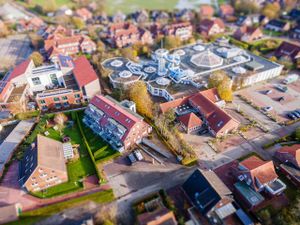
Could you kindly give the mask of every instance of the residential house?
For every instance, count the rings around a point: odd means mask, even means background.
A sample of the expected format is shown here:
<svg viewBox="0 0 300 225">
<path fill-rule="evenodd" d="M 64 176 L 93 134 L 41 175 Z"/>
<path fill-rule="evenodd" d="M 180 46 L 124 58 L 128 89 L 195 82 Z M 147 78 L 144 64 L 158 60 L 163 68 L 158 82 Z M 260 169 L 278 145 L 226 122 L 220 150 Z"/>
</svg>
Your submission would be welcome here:
<svg viewBox="0 0 300 225">
<path fill-rule="evenodd" d="M 238 163 L 240 164 L 235 168 L 235 175 L 238 180 L 245 183 L 256 192 L 264 192 L 272 196 L 279 195 L 286 189 L 286 185 L 279 179 L 277 174 L 276 174 L 274 166 L 273 161 L 265 161 L 256 156 L 252 156 Z"/>
<path fill-rule="evenodd" d="M 160 104 L 160 108 L 162 113 L 166 112 L 170 109 L 175 109 L 176 115 L 181 116 L 192 112 L 196 112 L 202 115 L 203 123 L 207 125 L 210 132 L 213 136 L 223 136 L 237 129 L 240 123 L 237 121 L 221 108 L 225 104 L 218 94 L 216 88 L 203 91 L 199 92 L 195 94 L 168 102 Z"/>
<path fill-rule="evenodd" d="M 203 124 L 202 120 L 192 112 L 191 112 L 178 117 L 178 120 L 183 128 L 188 134 L 190 133 L 194 133 L 200 130 Z"/>
<path fill-rule="evenodd" d="M 235 206 L 233 204 L 234 200 L 233 199 L 232 193 L 220 179 L 213 171 L 204 171 L 197 168 L 193 173 L 185 182 L 182 186 L 184 192 L 195 209 L 199 212 L 206 217 L 209 222 L 215 224 L 226 224 L 224 221 L 235 214 L 236 210 Z M 192 220 L 196 220 L 194 224 L 199 224 L 200 221 L 197 221 L 195 216 L 191 216 Z M 193 212 L 190 209 L 189 212 Z"/>
<path fill-rule="evenodd" d="M 37 31 L 41 29 L 46 25 L 43 20 L 37 17 L 33 17 L 32 19 L 26 20 L 22 19 L 17 21 L 17 23 L 16 27 L 18 32 L 33 31 Z"/>
<path fill-rule="evenodd" d="M 242 16 L 238 17 L 238 18 L 236 22 L 236 25 L 241 26 L 254 26 L 252 25 L 259 24 L 260 22 L 260 16 L 259 14 L 255 14 L 253 15 Z"/>
<path fill-rule="evenodd" d="M 276 58 L 281 59 L 285 59 L 290 60 L 294 62 L 298 61 L 297 60 L 300 56 L 300 45 L 296 45 L 296 44 L 284 41 L 284 42 L 281 43 L 279 47 L 275 50 L 274 55 Z"/>
<path fill-rule="evenodd" d="M 42 36 L 44 37 L 44 50 L 48 58 L 51 59 L 56 58 L 59 54 L 66 55 L 74 55 L 80 52 L 85 53 L 93 53 L 96 49 L 96 44 L 87 36 L 83 34 L 77 34 L 73 31 L 65 28 L 61 26 L 54 28 L 50 25 L 44 32 Z"/>
<path fill-rule="evenodd" d="M 256 27 L 242 26 L 235 31 L 233 35 L 234 38 L 240 41 L 247 42 L 251 42 L 255 40 L 257 40 L 263 37 L 263 33 L 259 27 Z"/>
<path fill-rule="evenodd" d="M 210 18 L 213 17 L 215 12 L 214 13 L 214 8 L 210 5 L 200 5 L 200 9 L 199 14 L 202 19 L 206 18 Z"/>
<path fill-rule="evenodd" d="M 25 153 L 20 165 L 20 175 L 19 180 L 22 186 L 29 192 L 34 192 L 47 189 L 48 188 L 68 181 L 68 175 L 64 157 L 63 143 L 41 135 L 38 135 L 36 140 Z"/>
<path fill-rule="evenodd" d="M 290 28 L 290 24 L 289 22 L 276 19 L 273 19 L 269 21 L 264 27 L 265 29 L 276 32 L 285 32 L 289 30 Z"/>
<path fill-rule="evenodd" d="M 88 9 L 83 7 L 84 8 L 80 8 L 75 11 L 75 16 L 79 17 L 80 18 L 84 21 L 86 21 L 92 19 L 93 15 Z"/>
<path fill-rule="evenodd" d="M 5 224 L 18 220 L 19 216 L 22 211 L 22 205 L 20 203 L 16 203 L 8 205 L 0 206 L 0 224 Z"/>
<path fill-rule="evenodd" d="M 215 19 L 207 19 L 201 20 L 199 25 L 198 28 L 198 32 L 205 36 L 210 36 L 222 33 L 225 31 L 225 26 L 222 20 L 218 18 L 213 18 Z"/>
<path fill-rule="evenodd" d="M 177 21 L 190 21 L 194 19 L 194 12 L 192 10 L 188 9 L 184 8 L 186 9 L 181 9 L 177 11 L 174 13 L 174 17 L 175 17 Z"/>
<path fill-rule="evenodd" d="M 221 4 L 220 7 L 220 16 L 226 19 L 226 18 L 234 16 L 234 8 L 229 4 Z"/>
<path fill-rule="evenodd" d="M 96 95 L 90 102 L 88 106 L 85 111 L 85 115 L 83 121 L 85 124 L 93 130 L 95 134 L 100 136 L 109 143 L 116 151 L 122 152 L 129 149 L 137 143 L 141 142 L 143 137 L 146 137 L 151 131 L 151 127 L 145 122 L 141 116 L 136 113 L 135 107 L 135 103 L 127 100 L 119 102 L 108 96 Z"/>
<path fill-rule="evenodd" d="M 178 22 L 170 24 L 164 26 L 162 29 L 162 33 L 165 35 L 175 36 L 180 38 L 181 41 L 187 40 L 192 37 L 193 27 L 191 23 L 189 22 Z"/>
<path fill-rule="evenodd" d="M 173 212 L 165 208 L 161 208 L 152 212 L 148 212 L 138 215 L 137 219 L 138 223 L 138 225 L 176 225 L 178 224 L 176 220 L 175 216 Z"/>
<path fill-rule="evenodd" d="M 153 40 L 150 32 L 149 31 L 138 27 L 131 23 L 116 23 L 111 25 L 108 29 L 107 34 L 107 41 L 114 47 L 121 48 L 132 45 L 136 43 L 140 43 L 144 45 L 153 43 Z"/>
<path fill-rule="evenodd" d="M 151 13 L 151 19 L 156 22 L 164 23 L 167 22 L 170 18 L 169 14 L 167 12 L 159 10 L 153 10 Z"/>
<path fill-rule="evenodd" d="M 291 146 L 284 146 L 279 149 L 276 151 L 274 156 L 281 164 L 280 163 L 280 168 L 283 173 L 287 175 L 287 177 L 291 179 L 293 183 L 295 183 L 299 188 L 300 186 L 300 144 L 295 144 Z"/>
<path fill-rule="evenodd" d="M 289 36 L 291 37 L 289 38 L 296 39 L 299 41 L 300 41 L 300 24 L 297 25 L 291 30 Z"/>
<path fill-rule="evenodd" d="M 295 8 L 291 10 L 288 15 L 288 18 L 293 21 L 296 21 L 300 19 L 300 9 Z"/>
<path fill-rule="evenodd" d="M 149 19 L 149 13 L 145 10 L 139 10 L 132 14 L 133 19 L 138 23 L 144 23 L 148 21 Z"/>
</svg>

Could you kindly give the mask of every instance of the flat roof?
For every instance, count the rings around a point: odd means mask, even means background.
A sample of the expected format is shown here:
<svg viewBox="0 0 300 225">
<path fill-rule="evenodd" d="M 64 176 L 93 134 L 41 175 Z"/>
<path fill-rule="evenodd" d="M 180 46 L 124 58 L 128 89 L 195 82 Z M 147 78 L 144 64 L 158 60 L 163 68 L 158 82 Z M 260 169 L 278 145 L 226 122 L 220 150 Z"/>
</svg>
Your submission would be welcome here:
<svg viewBox="0 0 300 225">
<path fill-rule="evenodd" d="M 244 197 L 251 205 L 257 205 L 263 201 L 264 199 L 264 197 L 260 194 L 254 190 L 249 186 L 245 183 L 243 182 L 238 182 L 234 184 L 234 186 Z"/>
</svg>

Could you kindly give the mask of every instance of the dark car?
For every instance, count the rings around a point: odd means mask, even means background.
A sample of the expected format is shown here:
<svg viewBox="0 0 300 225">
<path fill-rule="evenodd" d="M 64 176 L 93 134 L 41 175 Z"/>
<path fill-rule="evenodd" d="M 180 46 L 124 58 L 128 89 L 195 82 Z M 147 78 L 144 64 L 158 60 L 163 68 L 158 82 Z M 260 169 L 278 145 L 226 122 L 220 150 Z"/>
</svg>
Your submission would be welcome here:
<svg viewBox="0 0 300 225">
<path fill-rule="evenodd" d="M 296 116 L 298 118 L 300 118 L 300 113 L 299 113 L 295 111 L 291 113 Z"/>
<path fill-rule="evenodd" d="M 296 118 L 296 115 L 295 117 L 292 113 L 288 113 L 287 116 L 289 118 L 293 120 L 297 119 Z"/>
<path fill-rule="evenodd" d="M 137 163 L 137 161 L 133 153 L 130 153 L 127 157 L 131 165 L 133 165 L 136 161 Z"/>
</svg>

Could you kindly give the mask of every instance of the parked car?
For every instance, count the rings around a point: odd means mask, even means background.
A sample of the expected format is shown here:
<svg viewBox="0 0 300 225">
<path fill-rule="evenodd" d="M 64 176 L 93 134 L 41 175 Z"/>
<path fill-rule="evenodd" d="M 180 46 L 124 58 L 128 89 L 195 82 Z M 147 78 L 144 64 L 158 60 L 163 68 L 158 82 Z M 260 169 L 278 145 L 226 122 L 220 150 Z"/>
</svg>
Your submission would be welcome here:
<svg viewBox="0 0 300 225">
<path fill-rule="evenodd" d="M 131 165 L 133 165 L 136 161 L 137 163 L 137 161 L 133 153 L 130 153 L 127 157 Z"/>
<path fill-rule="evenodd" d="M 285 97 L 283 96 L 281 97 L 279 97 L 278 100 L 279 102 L 284 101 L 285 101 Z"/>
<path fill-rule="evenodd" d="M 292 114 L 296 116 L 298 118 L 300 118 L 300 113 L 299 113 L 295 111 L 293 111 Z"/>
<path fill-rule="evenodd" d="M 295 117 L 292 113 L 288 113 L 287 116 L 289 118 L 293 120 L 297 119 L 296 118 L 296 115 Z"/>
<path fill-rule="evenodd" d="M 138 150 L 136 150 L 133 152 L 138 161 L 140 161 L 144 159 L 143 155 L 141 154 L 140 150 L 136 149 Z"/>
<path fill-rule="evenodd" d="M 263 107 L 262 110 L 266 112 L 268 112 L 274 109 L 273 108 L 272 106 L 265 106 L 267 107 Z"/>
<path fill-rule="evenodd" d="M 199 132 L 199 135 L 202 135 L 208 133 L 209 131 L 206 127 L 205 129 L 201 129 Z"/>
<path fill-rule="evenodd" d="M 272 93 L 272 90 L 270 89 L 264 92 L 266 93 L 264 94 L 268 95 Z"/>
<path fill-rule="evenodd" d="M 285 86 L 278 84 L 274 86 L 276 87 L 275 88 L 282 92 L 287 92 L 288 90 L 289 89 Z"/>
</svg>

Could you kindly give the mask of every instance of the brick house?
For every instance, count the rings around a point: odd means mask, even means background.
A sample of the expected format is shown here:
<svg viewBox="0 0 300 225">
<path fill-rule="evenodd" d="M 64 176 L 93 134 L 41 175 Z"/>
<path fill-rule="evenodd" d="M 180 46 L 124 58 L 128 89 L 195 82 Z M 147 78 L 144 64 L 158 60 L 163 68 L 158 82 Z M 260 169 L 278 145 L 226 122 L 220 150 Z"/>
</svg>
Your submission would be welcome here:
<svg viewBox="0 0 300 225">
<path fill-rule="evenodd" d="M 295 144 L 291 146 L 284 146 L 277 150 L 275 153 L 274 157 L 281 163 L 280 166 L 280 170 L 299 187 L 300 187 L 300 144 Z"/>
<path fill-rule="evenodd" d="M 300 45 L 296 45 L 296 44 L 284 41 L 280 44 L 280 45 L 276 50 L 275 49 L 274 56 L 279 59 L 283 59 L 285 58 L 294 62 L 296 62 L 298 58 L 299 60 L 300 54 Z"/>
<path fill-rule="evenodd" d="M 162 29 L 162 34 L 167 35 L 179 37 L 181 41 L 187 40 L 192 37 L 193 27 L 191 23 L 189 22 L 176 22 L 176 23 L 165 25 Z"/>
<path fill-rule="evenodd" d="M 87 8 L 79 8 L 81 9 L 77 9 L 75 12 L 75 16 L 79 17 L 80 18 L 84 21 L 86 21 L 90 19 L 92 19 L 93 15 Z"/>
<path fill-rule="evenodd" d="M 152 44 L 153 40 L 151 34 L 148 30 L 140 28 L 130 23 L 125 23 L 121 22 L 123 23 L 117 23 L 113 24 L 108 28 L 107 37 L 108 42 L 114 47 L 121 48 L 137 43 L 140 43 L 144 45 L 147 44 Z"/>
<path fill-rule="evenodd" d="M 162 113 L 164 113 L 171 109 L 175 109 L 176 115 L 181 116 L 191 112 L 196 112 L 202 115 L 204 119 L 202 123 L 207 125 L 210 132 L 214 137 L 223 136 L 237 129 L 239 125 L 239 122 L 233 118 L 221 108 L 225 104 L 223 100 L 221 100 L 215 88 L 199 92 L 195 94 L 182 98 L 160 104 L 160 108 Z"/>
<path fill-rule="evenodd" d="M 201 128 L 203 123 L 201 119 L 192 112 L 178 117 L 178 119 L 181 125 L 185 131 L 189 134 L 189 133 L 193 133 L 197 132 Z"/>
<path fill-rule="evenodd" d="M 31 31 L 36 31 L 43 28 L 46 25 L 43 20 L 38 17 L 34 17 L 28 20 L 22 19 L 17 21 L 16 27 L 18 32 Z"/>
<path fill-rule="evenodd" d="M 244 182 L 250 187 L 257 192 L 261 192 L 263 191 L 267 194 L 271 195 L 271 196 L 275 195 L 279 195 L 286 189 L 286 185 L 279 179 L 277 174 L 276 174 L 274 166 L 273 161 L 265 161 L 261 159 L 256 156 L 252 156 L 240 162 L 238 166 L 234 169 L 234 173 L 238 181 Z"/>
<path fill-rule="evenodd" d="M 231 5 L 227 4 L 221 4 L 220 7 L 220 16 L 224 18 L 225 18 L 229 17 L 234 16 L 234 9 Z"/>
<path fill-rule="evenodd" d="M 242 26 L 235 31 L 233 35 L 234 38 L 240 41 L 247 42 L 251 42 L 255 40 L 257 40 L 263 37 L 263 34 L 260 28 L 258 26 L 257 28 L 253 27 L 246 26 Z"/>
<path fill-rule="evenodd" d="M 214 8 L 210 5 L 202 5 L 201 4 L 199 13 L 201 18 L 210 18 L 214 16 Z"/>
<path fill-rule="evenodd" d="M 285 32 L 289 30 L 290 28 L 290 24 L 289 22 L 276 19 L 272 19 L 274 20 L 270 20 L 264 27 L 265 29 L 277 32 Z"/>
<path fill-rule="evenodd" d="M 200 23 L 198 27 L 198 32 L 205 36 L 210 36 L 222 33 L 225 31 L 225 26 L 222 20 L 218 18 L 214 18 L 216 19 L 205 19 L 200 21 Z"/>
<path fill-rule="evenodd" d="M 131 148 L 135 143 L 140 143 L 143 137 L 145 137 L 152 131 L 151 127 L 145 122 L 141 116 L 136 113 L 135 107 L 135 103 L 130 101 L 126 100 L 119 102 L 108 96 L 96 95 L 90 102 L 88 106 L 85 111 L 83 122 L 93 130 L 95 134 L 101 136 L 105 140 L 117 151 L 122 152 L 126 150 Z"/>
<path fill-rule="evenodd" d="M 53 58 L 55 59 L 59 54 L 66 55 L 74 55 L 80 52 L 85 53 L 93 53 L 96 49 L 96 44 L 87 36 L 83 34 L 75 34 L 74 31 L 65 28 L 61 26 L 55 28 L 51 27 L 47 28 L 43 34 L 44 39 L 44 50 L 48 58 L 52 60 Z"/>
<path fill-rule="evenodd" d="M 20 168 L 19 181 L 24 188 L 29 192 L 34 192 L 46 189 L 48 188 L 68 181 L 68 176 L 67 169 L 65 163 L 63 147 L 63 143 L 41 135 L 38 135 L 36 141 L 25 153 L 23 160 L 21 161 Z"/>
</svg>

